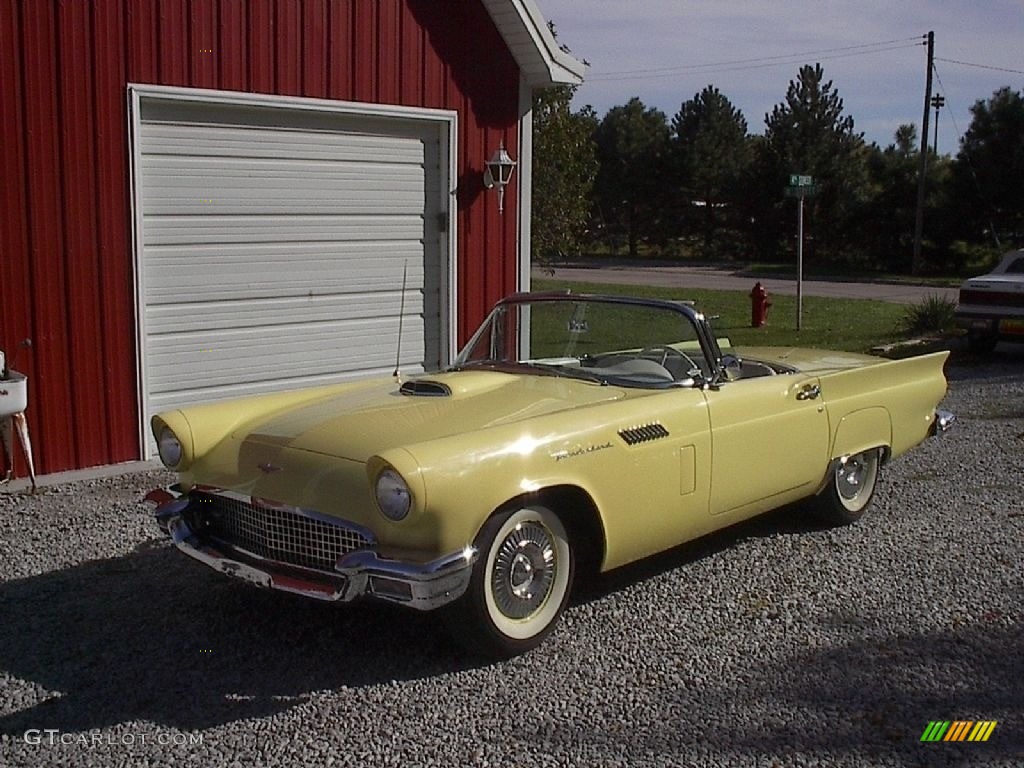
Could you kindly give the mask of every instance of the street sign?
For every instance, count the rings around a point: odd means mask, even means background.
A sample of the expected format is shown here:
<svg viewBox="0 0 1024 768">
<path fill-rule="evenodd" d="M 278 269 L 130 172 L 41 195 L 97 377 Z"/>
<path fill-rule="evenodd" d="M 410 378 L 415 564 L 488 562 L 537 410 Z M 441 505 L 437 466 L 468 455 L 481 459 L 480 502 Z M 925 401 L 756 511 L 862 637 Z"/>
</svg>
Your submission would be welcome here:
<svg viewBox="0 0 1024 768">
<path fill-rule="evenodd" d="M 790 184 L 782 190 L 786 198 L 798 198 L 800 204 L 797 209 L 797 329 L 799 332 L 804 324 L 804 198 L 812 198 L 818 194 L 818 187 L 814 185 L 814 176 L 806 176 L 801 173 L 790 173 Z"/>
<path fill-rule="evenodd" d="M 801 198 L 806 197 L 812 197 L 816 195 L 818 191 L 818 187 L 814 184 L 809 186 L 791 186 L 784 188 L 784 196 L 789 197 L 797 197 Z"/>
<path fill-rule="evenodd" d="M 784 191 L 785 196 L 798 198 L 797 267 L 797 282 L 796 286 L 797 300 L 796 328 L 799 332 L 802 328 L 803 238 L 803 220 L 804 198 L 816 195 L 818 190 L 811 175 L 791 174 L 789 178 L 789 185 Z"/>
</svg>

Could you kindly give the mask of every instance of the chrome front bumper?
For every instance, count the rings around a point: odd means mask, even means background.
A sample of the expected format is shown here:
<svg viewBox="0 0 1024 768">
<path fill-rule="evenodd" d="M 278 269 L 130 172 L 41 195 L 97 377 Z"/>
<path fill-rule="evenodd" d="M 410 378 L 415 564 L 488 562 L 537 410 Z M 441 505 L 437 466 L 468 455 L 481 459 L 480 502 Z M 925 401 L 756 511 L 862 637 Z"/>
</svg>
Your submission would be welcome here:
<svg viewBox="0 0 1024 768">
<path fill-rule="evenodd" d="M 466 591 L 478 552 L 473 546 L 426 563 L 414 563 L 383 558 L 372 550 L 357 550 L 339 557 L 335 564 L 335 574 L 266 559 L 249 552 L 208 540 L 193 531 L 184 516 L 189 499 L 169 489 L 150 493 L 145 500 L 157 505 L 154 514 L 160 527 L 168 533 L 176 547 L 190 557 L 220 572 L 261 587 L 283 591 L 325 601 L 348 602 L 364 596 L 406 606 L 419 610 L 432 610 L 458 598 Z"/>
</svg>

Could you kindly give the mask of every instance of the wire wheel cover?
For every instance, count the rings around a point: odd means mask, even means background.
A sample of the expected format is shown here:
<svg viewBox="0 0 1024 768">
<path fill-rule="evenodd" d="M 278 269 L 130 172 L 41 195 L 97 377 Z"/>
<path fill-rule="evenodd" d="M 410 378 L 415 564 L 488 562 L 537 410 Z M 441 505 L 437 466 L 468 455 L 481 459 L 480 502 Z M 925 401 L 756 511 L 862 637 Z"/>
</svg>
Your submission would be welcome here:
<svg viewBox="0 0 1024 768">
<path fill-rule="evenodd" d="M 513 619 L 525 619 L 543 606 L 551 591 L 558 567 L 557 554 L 552 535 L 540 522 L 528 521 L 517 525 L 500 544 L 495 556 L 491 579 L 492 594 L 496 607 L 506 616 Z"/>
</svg>

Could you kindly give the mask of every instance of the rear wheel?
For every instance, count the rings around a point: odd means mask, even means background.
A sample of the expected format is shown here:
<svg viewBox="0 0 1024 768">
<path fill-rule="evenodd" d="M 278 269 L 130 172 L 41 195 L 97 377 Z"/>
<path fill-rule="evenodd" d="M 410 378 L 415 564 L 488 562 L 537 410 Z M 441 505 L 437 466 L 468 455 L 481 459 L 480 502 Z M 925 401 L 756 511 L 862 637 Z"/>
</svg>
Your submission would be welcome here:
<svg viewBox="0 0 1024 768">
<path fill-rule="evenodd" d="M 998 341 L 997 336 L 993 333 L 969 332 L 967 338 L 968 347 L 971 352 L 977 354 L 986 355 L 993 352 Z"/>
<path fill-rule="evenodd" d="M 881 450 L 872 449 L 849 457 L 842 461 L 836 463 L 832 476 L 826 486 L 815 500 L 816 510 L 825 521 L 834 525 L 841 525 L 853 523 L 861 517 L 871 502 L 878 479 Z"/>
<path fill-rule="evenodd" d="M 564 525 L 555 513 L 543 506 L 528 506 L 497 513 L 483 525 L 476 542 L 480 556 L 475 564 L 468 589 L 445 613 L 449 629 L 455 639 L 473 651 L 490 656 L 509 657 L 528 651 L 540 644 L 554 627 L 567 602 L 573 578 L 574 556 Z"/>
</svg>

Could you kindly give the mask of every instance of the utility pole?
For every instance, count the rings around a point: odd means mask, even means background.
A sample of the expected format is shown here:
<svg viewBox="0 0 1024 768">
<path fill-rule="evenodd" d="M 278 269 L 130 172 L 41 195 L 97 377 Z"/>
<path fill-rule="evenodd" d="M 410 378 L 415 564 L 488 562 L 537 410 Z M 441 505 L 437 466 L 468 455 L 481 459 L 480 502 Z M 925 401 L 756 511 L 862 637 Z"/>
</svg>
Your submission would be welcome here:
<svg viewBox="0 0 1024 768">
<path fill-rule="evenodd" d="M 796 330 L 800 331 L 802 327 L 803 269 L 804 219 L 804 197 L 816 195 L 818 190 L 814 183 L 814 177 L 807 175 L 791 174 L 789 185 L 784 191 L 786 197 L 798 197 L 797 244 L 797 276 L 796 291 L 797 303 Z"/>
<path fill-rule="evenodd" d="M 937 94 L 931 98 L 931 104 L 935 110 L 935 120 L 933 146 L 933 154 L 938 158 L 937 145 L 939 109 L 945 105 L 945 98 L 941 94 Z"/>
<path fill-rule="evenodd" d="M 800 195 L 798 199 L 798 221 L 797 264 L 797 302 L 796 331 L 802 330 L 803 282 L 803 254 L 804 232 L 804 196 Z"/>
<path fill-rule="evenodd" d="M 930 30 L 927 34 L 927 56 L 926 85 L 921 135 L 919 176 L 912 263 L 912 272 L 916 275 L 923 271 L 923 262 L 921 252 L 921 242 L 923 231 L 923 222 L 925 198 L 925 180 L 927 168 L 929 121 L 931 103 L 932 79 L 934 55 L 934 32 Z"/>
</svg>

